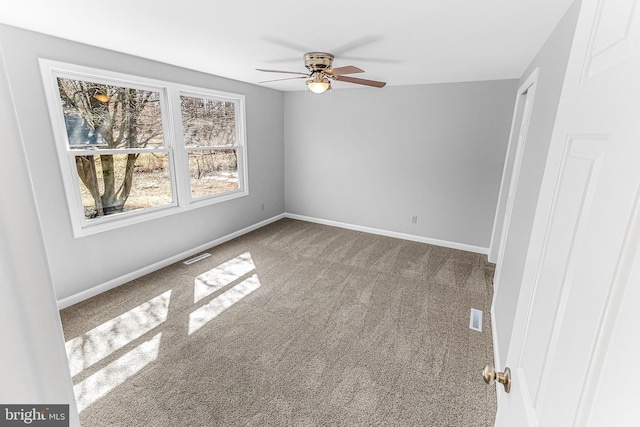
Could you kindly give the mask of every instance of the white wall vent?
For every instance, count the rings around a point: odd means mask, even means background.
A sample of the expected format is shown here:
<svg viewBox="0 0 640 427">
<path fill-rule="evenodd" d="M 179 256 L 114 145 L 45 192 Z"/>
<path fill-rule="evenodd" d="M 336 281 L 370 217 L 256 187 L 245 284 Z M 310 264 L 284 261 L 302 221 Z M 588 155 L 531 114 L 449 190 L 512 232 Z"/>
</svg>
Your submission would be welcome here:
<svg viewBox="0 0 640 427">
<path fill-rule="evenodd" d="M 204 253 L 192 258 L 187 260 L 183 262 L 183 264 L 188 265 L 192 264 L 205 258 L 209 257 L 211 255 L 208 253 Z"/>
<path fill-rule="evenodd" d="M 476 331 L 482 332 L 482 322 L 483 312 L 480 310 L 473 308 L 471 308 L 470 319 L 469 328 Z"/>
</svg>

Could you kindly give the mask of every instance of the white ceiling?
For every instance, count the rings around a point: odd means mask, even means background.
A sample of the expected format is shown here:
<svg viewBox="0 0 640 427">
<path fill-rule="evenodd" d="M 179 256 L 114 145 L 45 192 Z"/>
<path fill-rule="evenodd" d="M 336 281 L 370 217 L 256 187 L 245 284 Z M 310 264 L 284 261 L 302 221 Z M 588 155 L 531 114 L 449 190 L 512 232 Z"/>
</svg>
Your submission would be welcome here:
<svg viewBox="0 0 640 427">
<path fill-rule="evenodd" d="M 335 54 L 334 67 L 354 65 L 366 71 L 356 77 L 385 81 L 390 85 L 403 85 L 519 78 L 573 0 L 325 0 L 321 2 L 286 0 L 109 0 L 103 1 L 69 0 L 0 0 L 0 22 L 7 24 L 238 80 L 253 83 L 288 76 L 258 72 L 254 68 L 264 68 L 305 72 L 302 54 L 309 51 L 323 51 Z M 291 80 L 264 84 L 278 90 L 304 90 L 304 80 Z M 334 89 L 355 86 L 342 82 L 333 82 Z"/>
</svg>

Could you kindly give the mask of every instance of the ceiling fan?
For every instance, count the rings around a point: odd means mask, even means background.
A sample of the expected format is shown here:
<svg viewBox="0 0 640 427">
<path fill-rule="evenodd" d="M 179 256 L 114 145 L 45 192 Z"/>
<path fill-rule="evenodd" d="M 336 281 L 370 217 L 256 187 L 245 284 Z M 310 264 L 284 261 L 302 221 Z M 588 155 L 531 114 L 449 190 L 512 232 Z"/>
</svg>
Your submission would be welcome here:
<svg viewBox="0 0 640 427">
<path fill-rule="evenodd" d="M 340 81 L 374 87 L 381 88 L 385 86 L 385 82 L 364 79 L 346 76 L 349 74 L 354 74 L 364 72 L 363 70 L 354 66 L 347 66 L 332 68 L 332 63 L 334 59 L 334 55 L 323 52 L 310 52 L 303 55 L 305 66 L 309 71 L 309 73 L 304 73 L 292 71 L 286 71 L 266 69 L 256 69 L 259 71 L 266 72 L 291 74 L 300 75 L 299 77 L 292 77 L 259 82 L 263 83 L 286 80 L 307 78 L 306 85 L 313 93 L 322 93 L 331 88 L 331 80 Z"/>
</svg>

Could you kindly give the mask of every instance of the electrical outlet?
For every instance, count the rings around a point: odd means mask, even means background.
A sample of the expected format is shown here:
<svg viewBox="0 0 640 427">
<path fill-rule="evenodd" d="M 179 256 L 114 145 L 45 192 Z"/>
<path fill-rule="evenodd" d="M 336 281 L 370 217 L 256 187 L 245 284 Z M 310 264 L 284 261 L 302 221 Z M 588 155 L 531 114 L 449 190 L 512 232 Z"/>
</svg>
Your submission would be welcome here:
<svg viewBox="0 0 640 427">
<path fill-rule="evenodd" d="M 417 222 L 417 216 L 413 216 L 411 222 L 411 223 L 416 224 Z"/>
<path fill-rule="evenodd" d="M 261 203 L 261 211 L 264 211 L 264 203 Z"/>
</svg>

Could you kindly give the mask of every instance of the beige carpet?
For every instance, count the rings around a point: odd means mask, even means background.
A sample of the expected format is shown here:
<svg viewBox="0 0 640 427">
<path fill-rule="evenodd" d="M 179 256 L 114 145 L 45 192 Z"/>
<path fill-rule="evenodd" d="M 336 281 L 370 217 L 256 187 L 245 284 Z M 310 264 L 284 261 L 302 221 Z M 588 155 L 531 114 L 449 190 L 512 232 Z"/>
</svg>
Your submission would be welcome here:
<svg viewBox="0 0 640 427">
<path fill-rule="evenodd" d="M 489 312 L 492 292 L 493 265 L 482 255 L 299 221 L 284 219 L 207 251 L 211 256 L 189 266 L 178 263 L 61 311 L 62 319 L 83 426 L 439 426 L 493 426 L 496 405 L 495 389 L 483 383 L 480 370 L 493 358 Z M 484 310 L 483 333 L 468 329 L 470 307 Z"/>
</svg>

